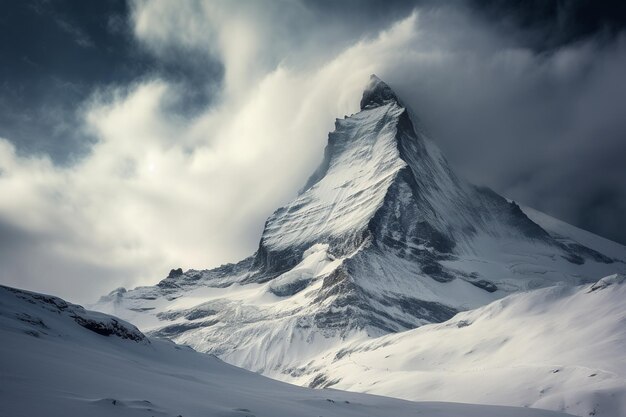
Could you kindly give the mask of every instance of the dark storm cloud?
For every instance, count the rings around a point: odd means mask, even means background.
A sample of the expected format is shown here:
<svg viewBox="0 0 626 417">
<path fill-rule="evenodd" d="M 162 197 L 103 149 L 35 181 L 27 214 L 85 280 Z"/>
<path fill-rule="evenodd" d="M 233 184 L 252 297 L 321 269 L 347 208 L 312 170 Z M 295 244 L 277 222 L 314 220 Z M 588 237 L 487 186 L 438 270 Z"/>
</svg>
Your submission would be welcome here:
<svg viewBox="0 0 626 417">
<path fill-rule="evenodd" d="M 390 23 L 405 17 L 416 7 L 432 3 L 432 0 L 389 0 L 384 2 L 373 0 L 348 0 L 344 1 L 322 0 L 305 0 L 303 4 L 322 18 L 319 22 L 324 23 L 332 22 L 347 25 L 351 25 L 359 30 L 370 34 L 382 29 Z"/>
<path fill-rule="evenodd" d="M 94 139 L 80 129 L 82 116 L 78 111 L 83 103 L 96 90 L 127 84 L 142 78 L 160 77 L 181 85 L 179 100 L 172 104 L 172 110 L 178 112 L 192 112 L 205 106 L 221 77 L 221 64 L 202 55 L 193 55 L 180 50 L 173 50 L 164 57 L 155 57 L 135 43 L 129 20 L 129 8 L 125 0 L 95 1 L 83 1 L 61 0 L 57 1 L 27 0 L 26 1 L 4 2 L 0 5 L 0 63 L 0 137 L 9 138 L 22 153 L 46 153 L 59 163 L 71 162 L 88 151 Z"/>
<path fill-rule="evenodd" d="M 465 9 L 482 18 L 484 23 L 516 35 L 519 44 L 541 51 L 546 51 L 591 37 L 600 38 L 608 42 L 626 27 L 626 2 L 613 0 L 602 1 L 586 0 L 459 0 L 446 3 L 435 0 L 348 0 L 344 1 L 320 0 L 306 0 L 303 4 L 323 17 L 322 22 L 341 22 L 352 25 L 366 33 L 371 33 L 381 29 L 392 21 L 405 17 L 415 8 L 432 10 L 451 7 Z"/>
<path fill-rule="evenodd" d="M 626 3 L 622 1 L 609 0 L 605 1 L 583 0 L 564 1 L 560 0 L 529 0 L 525 1 L 511 0 L 468 0 L 469 7 L 483 15 L 490 24 L 497 25 L 504 29 L 511 27 L 522 32 L 525 38 L 527 45 L 538 50 L 548 50 L 556 48 L 591 37 L 599 37 L 607 41 L 619 34 L 626 26 Z"/>
</svg>

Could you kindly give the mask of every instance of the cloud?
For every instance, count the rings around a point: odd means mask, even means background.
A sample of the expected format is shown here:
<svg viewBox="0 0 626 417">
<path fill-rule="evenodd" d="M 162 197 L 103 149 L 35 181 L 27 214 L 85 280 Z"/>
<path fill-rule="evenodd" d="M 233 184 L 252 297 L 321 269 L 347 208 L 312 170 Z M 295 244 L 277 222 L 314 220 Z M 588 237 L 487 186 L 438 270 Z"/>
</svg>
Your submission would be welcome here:
<svg viewBox="0 0 626 417">
<path fill-rule="evenodd" d="M 72 24 L 66 20 L 58 16 L 55 21 L 60 28 L 71 36 L 76 44 L 84 48 L 91 48 L 95 46 L 94 43 L 86 33 L 81 29 L 77 26 Z"/>
<path fill-rule="evenodd" d="M 487 25 L 465 7 L 402 5 L 393 14 L 375 13 L 351 20 L 350 9 L 327 14 L 305 2 L 202 2 L 136 1 L 131 8 L 135 41 L 161 61 L 189 60 L 195 71 L 204 64 L 213 77 L 197 77 L 192 84 L 166 72 L 150 73 L 132 83 L 97 88 L 81 107 L 77 133 L 95 139 L 86 157 L 61 167 L 45 156 L 20 154 L 9 141 L 0 139 L 0 195 L 12 197 L 0 199 L 0 257 L 2 282 L 55 293 L 83 302 L 91 300 L 117 286 L 153 285 L 173 267 L 204 268 L 243 258 L 255 251 L 264 221 L 274 209 L 291 199 L 320 162 L 328 131 L 333 129 L 334 119 L 357 111 L 361 90 L 372 72 L 387 80 L 416 111 L 458 170 L 477 182 L 487 184 L 522 202 L 581 222 L 582 212 L 590 216 L 587 224 L 601 230 L 611 224 L 597 219 L 616 215 L 614 207 L 623 207 L 624 167 L 616 159 L 625 152 L 621 134 L 626 130 L 618 110 L 624 108 L 621 76 L 626 50 L 621 36 L 605 44 L 592 39 L 560 47 L 548 53 L 519 44 L 519 33 Z M 188 109 L 184 105 L 197 89 L 206 97 Z M 223 71 L 216 72 L 213 63 L 218 61 Z M 603 175 L 587 175 L 600 169 Z"/>
</svg>

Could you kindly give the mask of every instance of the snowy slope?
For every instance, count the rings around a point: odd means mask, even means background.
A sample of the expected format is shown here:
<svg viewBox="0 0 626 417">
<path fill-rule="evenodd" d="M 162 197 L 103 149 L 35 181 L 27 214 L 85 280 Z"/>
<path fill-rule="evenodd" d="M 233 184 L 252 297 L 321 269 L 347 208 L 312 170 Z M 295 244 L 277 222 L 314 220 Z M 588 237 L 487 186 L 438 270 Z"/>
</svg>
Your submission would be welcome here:
<svg viewBox="0 0 626 417">
<path fill-rule="evenodd" d="M 612 275 L 593 284 L 579 287 L 558 286 L 512 295 L 476 310 L 460 313 L 449 321 L 360 343 L 349 343 L 326 353 L 307 365 L 308 373 L 295 380 L 302 384 L 311 384 L 385 395 L 414 400 L 434 400 L 453 399 L 457 401 L 487 404 L 503 404 L 560 410 L 580 416 L 626 417 L 626 282 L 626 276 Z"/>
<path fill-rule="evenodd" d="M 330 390 L 314 390 L 288 385 L 226 364 L 218 359 L 166 341 L 147 338 L 131 325 L 113 317 L 88 311 L 53 297 L 0 286 L 0 417 L 132 416 L 205 417 L 284 416 L 301 417 L 333 416 L 342 417 L 359 416 L 492 417 L 506 416 L 519 417 L 556 417 L 565 415 L 546 411 L 517 408 L 444 403 L 417 403 L 381 397 Z"/>
<path fill-rule="evenodd" d="M 474 186 L 457 177 L 418 121 L 385 83 L 373 76 L 364 92 L 360 112 L 337 122 L 335 131 L 330 133 L 322 164 L 295 199 L 272 214 L 267 221 L 256 254 L 238 263 L 202 271 L 174 270 L 156 286 L 114 291 L 92 307 L 123 318 L 150 334 L 168 337 L 204 352 L 210 352 L 231 363 L 278 378 L 289 379 L 299 376 L 301 367 L 322 352 L 348 341 L 376 337 L 450 319 L 458 312 L 480 307 L 515 292 L 559 284 L 579 285 L 613 273 L 626 273 L 626 248 L 517 205 L 486 188 Z"/>
<path fill-rule="evenodd" d="M 405 111 L 394 102 L 364 110 L 352 117 L 336 121 L 336 130 L 330 136 L 324 175 L 291 203 L 275 212 L 268 220 L 262 238 L 261 246 L 268 252 L 292 251 L 298 247 L 308 247 L 319 241 L 342 239 L 355 241 L 355 246 L 360 245 L 359 236 L 367 227 L 370 220 L 384 201 L 386 193 L 398 173 L 406 164 L 400 157 L 395 138 L 398 120 Z"/>
</svg>

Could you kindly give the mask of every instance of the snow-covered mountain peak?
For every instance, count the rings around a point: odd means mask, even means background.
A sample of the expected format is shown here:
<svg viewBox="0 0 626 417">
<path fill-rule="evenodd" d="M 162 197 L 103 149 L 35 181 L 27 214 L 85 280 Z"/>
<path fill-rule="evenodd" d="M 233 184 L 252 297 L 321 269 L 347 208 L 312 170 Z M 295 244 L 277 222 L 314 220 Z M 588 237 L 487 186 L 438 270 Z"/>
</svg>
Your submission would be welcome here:
<svg viewBox="0 0 626 417">
<path fill-rule="evenodd" d="M 383 81 L 374 74 L 371 74 L 368 84 L 364 90 L 360 105 L 361 110 L 368 108 L 380 106 L 384 105 L 391 101 L 399 102 L 398 98 L 394 91 Z"/>
<path fill-rule="evenodd" d="M 368 224 L 382 205 L 389 188 L 406 164 L 401 157 L 398 147 L 398 134 L 405 109 L 399 106 L 394 100 L 386 104 L 369 108 L 336 123 L 336 130 L 330 134 L 323 162 L 300 195 L 289 204 L 279 209 L 268 219 L 262 236 L 260 249 L 261 259 L 269 271 L 281 272 L 299 262 L 304 251 L 316 243 L 328 243 L 336 256 L 344 256 L 358 248 L 367 238 Z"/>
<path fill-rule="evenodd" d="M 511 202 L 488 188 L 474 186 L 457 177 L 439 149 L 421 128 L 416 128 L 414 118 L 392 90 L 377 77 L 372 77 L 363 95 L 362 111 L 337 121 L 335 130 L 330 133 L 321 165 L 293 201 L 275 211 L 266 222 L 257 252 L 240 262 L 208 270 L 174 270 L 156 286 L 114 291 L 95 307 L 127 319 L 154 335 L 166 336 L 249 369 L 282 378 L 297 375 L 310 358 L 344 340 L 383 335 L 449 319 L 458 312 L 482 306 L 511 293 L 558 284 L 590 284 L 602 276 L 626 272 L 626 248 Z"/>
<path fill-rule="evenodd" d="M 484 222 L 474 206 L 477 199 L 472 195 L 473 189 L 458 179 L 439 150 L 426 136 L 423 131 L 416 129 L 410 113 L 387 84 L 373 74 L 363 94 L 362 110 L 354 115 L 336 121 L 336 128 L 329 135 L 323 161 L 297 197 L 289 204 L 279 209 L 267 220 L 254 264 L 269 275 L 281 273 L 300 262 L 303 252 L 313 244 L 324 243 L 329 244 L 329 252 L 337 257 L 344 257 L 365 246 L 384 244 L 385 241 L 396 249 L 400 246 L 409 251 L 420 245 L 439 251 L 450 251 L 455 245 L 454 233 L 461 231 L 465 234 Z M 520 211 L 521 223 L 531 223 Z M 507 205 L 503 198 L 493 205 Z M 389 236 L 391 230 L 397 231 L 396 236 Z"/>
<path fill-rule="evenodd" d="M 363 94 L 361 111 L 347 118 L 337 120 L 335 131 L 330 133 L 323 161 L 301 192 L 292 202 L 273 213 L 266 222 L 254 264 L 263 274 L 261 280 L 273 278 L 299 263 L 305 250 L 317 243 L 329 244 L 329 254 L 338 257 L 352 257 L 368 246 L 420 263 L 423 272 L 437 280 L 448 281 L 455 277 L 441 262 L 461 254 L 477 254 L 476 238 L 510 238 L 535 241 L 539 244 L 556 247 L 572 262 L 585 261 L 574 250 L 554 240 L 545 230 L 528 218 L 518 205 L 505 199 L 487 188 L 473 186 L 458 178 L 438 148 L 421 129 L 416 129 L 411 111 L 405 107 L 387 84 L 373 74 Z"/>
</svg>

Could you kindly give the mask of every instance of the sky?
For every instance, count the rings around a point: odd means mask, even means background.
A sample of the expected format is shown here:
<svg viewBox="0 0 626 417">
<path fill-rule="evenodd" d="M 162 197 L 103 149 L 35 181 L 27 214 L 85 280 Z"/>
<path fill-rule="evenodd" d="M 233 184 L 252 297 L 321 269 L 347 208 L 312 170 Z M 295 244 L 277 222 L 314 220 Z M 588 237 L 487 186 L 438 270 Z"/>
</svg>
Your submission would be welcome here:
<svg viewBox="0 0 626 417">
<path fill-rule="evenodd" d="M 473 183 L 489 186 L 504 196 L 626 245 L 626 5 L 620 1 L 507 0 L 409 1 L 332 0 L 221 1 L 26 0 L 0 2 L 0 283 L 54 294 L 86 304 L 117 287 L 155 284 L 173 268 L 202 269 L 239 260 L 255 252 L 266 217 L 293 197 L 319 163 L 335 119 L 357 111 L 361 92 L 372 72 L 387 81 L 420 118 L 457 172 Z"/>
</svg>

